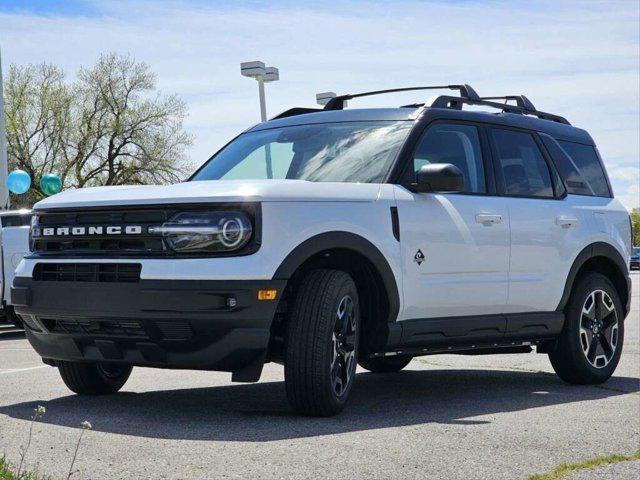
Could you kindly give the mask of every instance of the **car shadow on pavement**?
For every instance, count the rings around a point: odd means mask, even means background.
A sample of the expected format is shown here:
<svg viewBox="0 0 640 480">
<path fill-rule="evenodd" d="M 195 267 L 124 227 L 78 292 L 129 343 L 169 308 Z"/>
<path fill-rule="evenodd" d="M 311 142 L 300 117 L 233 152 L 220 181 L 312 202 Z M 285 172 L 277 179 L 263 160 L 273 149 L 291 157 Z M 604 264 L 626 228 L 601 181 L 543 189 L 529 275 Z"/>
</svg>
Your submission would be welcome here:
<svg viewBox="0 0 640 480">
<path fill-rule="evenodd" d="M 37 404 L 46 405 L 47 413 L 41 422 L 76 428 L 85 419 L 90 420 L 94 430 L 149 438 L 172 439 L 261 442 L 430 423 L 456 424 L 461 425 L 490 423 L 490 418 L 477 418 L 497 413 L 518 411 L 547 406 L 589 401 L 640 391 L 640 380 L 630 377 L 614 377 L 601 386 L 572 386 L 564 383 L 553 374 L 496 370 L 446 370 L 405 371 L 395 374 L 359 373 L 350 403 L 341 415 L 331 418 L 310 418 L 295 415 L 287 405 L 283 381 L 205 388 L 145 392 L 141 393 L 123 392 L 105 397 L 72 395 L 48 401 L 33 401 L 0 407 L 0 414 L 27 420 Z"/>
</svg>

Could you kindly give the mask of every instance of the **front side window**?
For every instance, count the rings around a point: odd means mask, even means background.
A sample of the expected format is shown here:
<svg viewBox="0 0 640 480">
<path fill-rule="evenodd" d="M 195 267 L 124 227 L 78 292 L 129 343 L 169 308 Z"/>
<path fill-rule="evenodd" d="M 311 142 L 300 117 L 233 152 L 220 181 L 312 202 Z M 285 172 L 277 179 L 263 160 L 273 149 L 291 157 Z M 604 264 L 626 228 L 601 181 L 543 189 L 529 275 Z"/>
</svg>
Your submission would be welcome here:
<svg viewBox="0 0 640 480">
<path fill-rule="evenodd" d="M 460 169 L 464 177 L 464 192 L 473 193 L 486 193 L 485 175 L 479 136 L 477 128 L 469 125 L 453 124 L 436 124 L 428 129 L 421 139 L 413 158 L 413 164 L 414 176 L 423 165 L 435 163 L 445 163 L 452 164 Z"/>
<path fill-rule="evenodd" d="M 500 129 L 492 129 L 491 133 L 496 146 L 500 168 L 505 186 L 506 195 L 532 197 L 550 197 L 554 196 L 549 168 L 539 148 L 532 135 L 523 132 Z"/>
<path fill-rule="evenodd" d="M 241 135 L 213 157 L 191 180 L 244 179 L 299 179 L 318 182 L 337 182 L 372 183 L 383 182 L 414 123 L 409 121 L 376 121 L 372 122 L 348 122 L 301 125 L 249 132 Z"/>
</svg>

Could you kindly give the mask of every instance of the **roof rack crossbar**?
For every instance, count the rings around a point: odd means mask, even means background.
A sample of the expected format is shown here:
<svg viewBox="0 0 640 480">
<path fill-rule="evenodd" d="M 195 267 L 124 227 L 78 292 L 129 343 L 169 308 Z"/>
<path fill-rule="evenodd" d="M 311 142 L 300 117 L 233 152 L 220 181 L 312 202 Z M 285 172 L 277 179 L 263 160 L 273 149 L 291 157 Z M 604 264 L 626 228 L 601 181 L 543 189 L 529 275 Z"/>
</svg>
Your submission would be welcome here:
<svg viewBox="0 0 640 480">
<path fill-rule="evenodd" d="M 510 101 L 515 101 L 517 106 L 529 110 L 533 111 L 537 111 L 535 107 L 531 101 L 524 95 L 507 95 L 505 96 L 491 96 L 481 97 L 481 100 L 504 100 L 505 102 Z"/>
<path fill-rule="evenodd" d="M 539 118 L 569 125 L 571 124 L 567 119 L 561 116 L 534 109 L 525 108 L 519 105 L 512 105 L 504 103 L 500 103 L 489 100 L 489 98 L 498 98 L 496 97 L 485 97 L 476 100 L 467 98 L 442 95 L 435 99 L 430 106 L 434 108 L 452 108 L 461 109 L 463 104 L 485 106 L 496 108 L 508 113 L 523 114 L 533 115 Z M 498 97 L 503 100 L 506 97 Z M 529 101 L 530 106 L 534 105 Z"/>
<path fill-rule="evenodd" d="M 334 97 L 325 105 L 324 110 L 340 110 L 344 108 L 344 102 L 351 99 L 367 96 L 406 91 L 427 90 L 447 89 L 459 91 L 461 97 L 472 100 L 480 100 L 479 96 L 473 88 L 467 84 L 462 84 L 460 85 L 451 85 L 429 86 L 409 87 L 365 92 L 354 94 L 348 94 Z"/>
</svg>

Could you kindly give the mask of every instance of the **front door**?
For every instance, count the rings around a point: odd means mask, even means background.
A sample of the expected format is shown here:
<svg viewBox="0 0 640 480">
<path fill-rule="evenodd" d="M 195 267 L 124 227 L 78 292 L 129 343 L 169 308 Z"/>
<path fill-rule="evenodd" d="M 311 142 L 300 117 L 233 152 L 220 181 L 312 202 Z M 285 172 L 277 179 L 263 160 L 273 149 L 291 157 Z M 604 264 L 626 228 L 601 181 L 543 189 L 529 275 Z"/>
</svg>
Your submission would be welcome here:
<svg viewBox="0 0 640 480">
<path fill-rule="evenodd" d="M 499 335 L 504 327 L 504 321 L 500 315 L 505 309 L 507 298 L 509 258 L 509 214 L 504 197 L 491 196 L 489 166 L 482 152 L 488 150 L 478 127 L 470 124 L 455 123 L 436 123 L 427 128 L 413 156 L 413 175 L 425 163 L 451 163 L 463 172 L 465 185 L 463 193 L 413 193 L 403 187 L 397 186 L 396 196 L 401 229 L 401 247 L 404 277 L 403 290 L 405 306 L 401 320 L 436 319 L 447 317 L 491 316 L 486 325 L 489 335 Z M 445 323 L 442 334 L 446 336 L 459 325 L 458 333 L 462 336 L 472 335 L 475 326 L 482 331 L 482 321 L 468 323 L 464 318 Z"/>
</svg>

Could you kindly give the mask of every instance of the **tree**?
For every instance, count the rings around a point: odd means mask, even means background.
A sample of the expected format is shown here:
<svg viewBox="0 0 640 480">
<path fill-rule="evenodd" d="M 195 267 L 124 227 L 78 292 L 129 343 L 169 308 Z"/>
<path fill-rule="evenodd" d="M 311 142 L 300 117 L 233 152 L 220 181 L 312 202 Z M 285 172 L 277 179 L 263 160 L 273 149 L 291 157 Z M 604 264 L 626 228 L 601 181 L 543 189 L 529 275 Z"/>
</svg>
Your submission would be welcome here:
<svg viewBox="0 0 640 480">
<path fill-rule="evenodd" d="M 66 83 L 63 70 L 47 64 L 10 67 L 5 89 L 8 159 L 10 169 L 21 168 L 31 175 L 34 187 L 28 194 L 12 198 L 12 205 L 29 205 L 44 196 L 37 188 L 42 175 L 53 172 L 59 175 L 65 188 L 109 185 L 167 183 L 179 181 L 191 169 L 186 160 L 186 150 L 193 140 L 183 129 L 183 121 L 186 115 L 186 104 L 175 95 L 162 95 L 156 91 L 156 79 L 147 64 L 134 61 L 131 57 L 110 54 L 102 56 L 93 68 L 81 68 L 74 82 Z"/>
<path fill-rule="evenodd" d="M 630 214 L 632 222 L 633 234 L 633 246 L 640 246 L 640 208 L 634 208 Z"/>
</svg>

